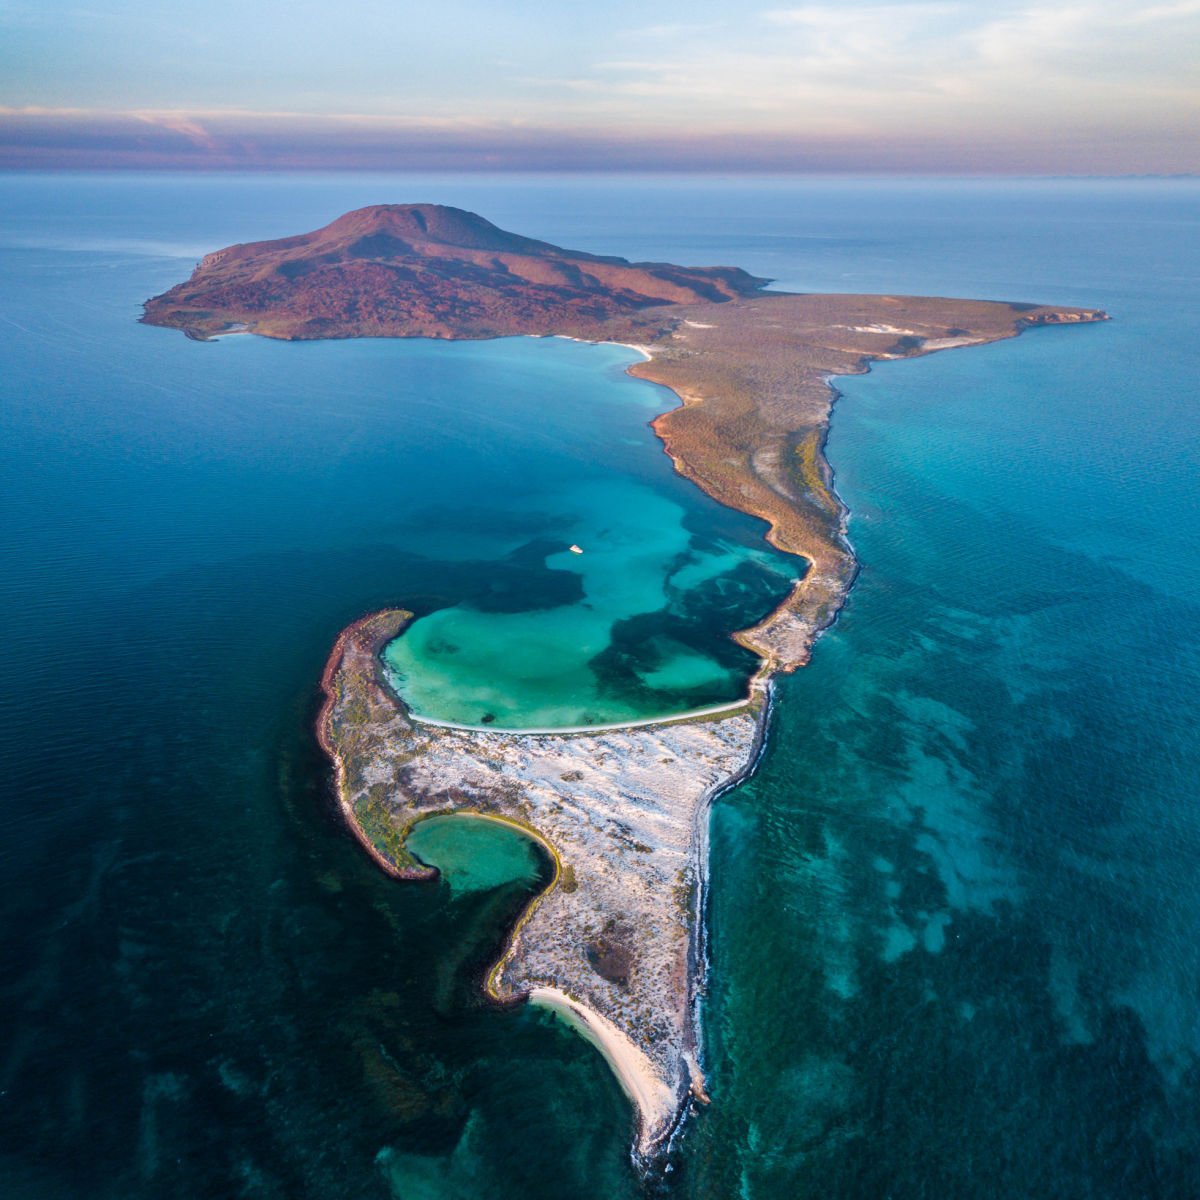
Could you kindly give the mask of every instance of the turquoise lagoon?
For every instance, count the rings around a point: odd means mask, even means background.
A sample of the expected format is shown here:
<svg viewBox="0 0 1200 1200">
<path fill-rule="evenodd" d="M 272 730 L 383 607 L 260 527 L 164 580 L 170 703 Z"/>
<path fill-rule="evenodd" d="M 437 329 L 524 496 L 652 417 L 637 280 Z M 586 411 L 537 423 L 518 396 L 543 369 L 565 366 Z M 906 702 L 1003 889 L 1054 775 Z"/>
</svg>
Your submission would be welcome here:
<svg viewBox="0 0 1200 1200">
<path fill-rule="evenodd" d="M 328 482 L 334 490 L 352 471 L 375 481 L 376 520 L 391 552 L 407 556 L 412 568 L 397 571 L 391 602 L 416 612 L 414 623 L 384 651 L 387 677 L 417 716 L 496 728 L 583 726 L 632 721 L 733 702 L 743 698 L 758 661 L 728 635 L 759 620 L 785 597 L 804 564 L 763 544 L 760 521 L 726 511 L 676 476 L 648 422 L 677 401 L 667 389 L 624 375 L 636 355 L 627 348 L 554 339 L 510 339 L 479 343 L 404 342 L 312 343 L 282 351 L 257 339 L 229 338 L 174 358 L 192 373 L 224 354 L 226 378 L 265 378 L 301 405 L 319 396 L 320 420 L 328 426 Z"/>
<path fill-rule="evenodd" d="M 562 484 L 528 499 L 557 536 L 571 539 L 543 556 L 545 567 L 578 580 L 579 598 L 573 603 L 519 612 L 486 610 L 467 603 L 444 608 L 420 619 L 387 647 L 383 658 L 397 691 L 419 717 L 497 728 L 576 727 L 637 720 L 737 699 L 746 693 L 747 657 L 717 640 L 734 630 L 724 624 L 752 616 L 754 603 L 782 599 L 803 564 L 779 564 L 767 551 L 720 539 L 698 538 L 686 523 L 688 510 L 675 500 L 641 484 L 602 478 Z M 662 405 L 662 396 L 651 396 L 648 411 Z"/>
<path fill-rule="evenodd" d="M 545 870 L 545 855 L 539 851 L 533 839 L 512 826 L 485 817 L 448 815 L 427 817 L 415 825 L 405 844 L 421 862 L 437 868 L 441 878 L 452 893 L 486 891 L 515 883 L 532 887 L 540 882 Z"/>
<path fill-rule="evenodd" d="M 547 876 L 535 846 L 514 831 L 431 824 L 417 835 L 444 881 L 403 886 L 378 874 L 339 825 L 312 732 L 320 671 L 337 632 L 362 612 L 398 603 L 416 611 L 407 683 L 418 706 L 496 723 L 693 707 L 739 696 L 752 662 L 725 636 L 771 607 L 796 566 L 762 547 L 760 523 L 719 508 L 674 474 L 646 423 L 665 396 L 624 376 L 630 351 L 562 342 L 277 344 L 241 337 L 206 346 L 136 323 L 140 305 L 213 247 L 312 228 L 355 206 L 389 200 L 438 199 L 555 243 L 646 259 L 739 265 L 795 289 L 963 295 L 1105 306 L 1116 320 L 883 367 L 843 383 L 829 446 L 863 570 L 846 609 L 805 670 L 778 681 L 771 737 L 760 772 L 714 807 L 706 1059 L 713 1104 L 693 1121 L 651 1194 L 701 1198 L 1164 1198 L 1200 1196 L 1200 807 L 1200 461 L 1196 402 L 1200 188 L 1189 181 L 730 180 L 534 177 L 9 175 L 0 177 L 0 604 L 6 667 L 0 692 L 0 1192 L 24 1200 L 145 1197 L 626 1198 L 647 1195 L 628 1162 L 629 1104 L 594 1050 L 541 1011 L 484 1006 L 478 986 L 512 922 Z M 529 673 L 529 654 L 494 654 L 538 634 L 564 649 Z"/>
</svg>

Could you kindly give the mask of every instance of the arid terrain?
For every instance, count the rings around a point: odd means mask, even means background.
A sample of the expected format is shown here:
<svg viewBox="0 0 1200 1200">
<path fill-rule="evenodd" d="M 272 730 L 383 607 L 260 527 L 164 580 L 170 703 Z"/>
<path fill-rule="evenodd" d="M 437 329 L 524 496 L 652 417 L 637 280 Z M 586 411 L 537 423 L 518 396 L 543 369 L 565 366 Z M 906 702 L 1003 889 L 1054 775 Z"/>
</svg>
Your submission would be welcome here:
<svg viewBox="0 0 1200 1200">
<path fill-rule="evenodd" d="M 567 333 L 594 337 L 608 319 L 658 305 L 724 301 L 756 292 L 766 282 L 736 268 L 688 268 L 659 263 L 636 263 L 564 249 L 501 230 L 476 214 L 437 205 L 382 205 L 349 212 L 322 229 L 295 237 L 232 246 L 205 256 L 190 279 L 147 303 L 144 320 L 205 338 L 237 326 L 277 338 L 380 337 L 484 338 L 508 335 Z"/>
<path fill-rule="evenodd" d="M 326 698 L 317 735 L 335 763 L 338 801 L 351 828 L 378 865 L 397 878 L 427 878 L 434 873 L 410 856 L 404 840 L 415 821 L 453 811 L 515 823 L 544 844 L 555 864 L 553 881 L 526 912 L 487 981 L 491 998 L 502 1003 L 526 997 L 570 1015 L 604 1054 L 638 1110 L 638 1155 L 650 1156 L 672 1130 L 689 1095 L 705 1094 L 693 1013 L 699 969 L 694 934 L 705 881 L 708 806 L 713 796 L 752 769 L 763 733 L 762 699 L 732 714 L 592 733 L 534 734 L 444 728 L 417 722 L 400 705 L 384 680 L 379 651 L 406 626 L 409 614 L 392 609 L 363 618 L 340 637 L 322 681 Z"/>
</svg>

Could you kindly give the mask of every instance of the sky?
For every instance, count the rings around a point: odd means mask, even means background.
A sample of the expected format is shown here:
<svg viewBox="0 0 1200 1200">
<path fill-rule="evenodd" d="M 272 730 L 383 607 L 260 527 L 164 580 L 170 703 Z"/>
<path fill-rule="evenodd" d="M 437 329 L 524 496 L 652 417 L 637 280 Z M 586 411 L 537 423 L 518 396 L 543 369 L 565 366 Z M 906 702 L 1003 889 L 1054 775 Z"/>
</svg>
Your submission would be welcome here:
<svg viewBox="0 0 1200 1200">
<path fill-rule="evenodd" d="M 861 0 L 796 5 L 703 0 L 575 4 L 528 0 L 212 0 L 188 5 L 160 0 L 0 0 L 0 167 L 342 167 L 438 169 L 607 169 L 1097 174 L 1200 172 L 1200 0 L 1067 1 Z"/>
</svg>

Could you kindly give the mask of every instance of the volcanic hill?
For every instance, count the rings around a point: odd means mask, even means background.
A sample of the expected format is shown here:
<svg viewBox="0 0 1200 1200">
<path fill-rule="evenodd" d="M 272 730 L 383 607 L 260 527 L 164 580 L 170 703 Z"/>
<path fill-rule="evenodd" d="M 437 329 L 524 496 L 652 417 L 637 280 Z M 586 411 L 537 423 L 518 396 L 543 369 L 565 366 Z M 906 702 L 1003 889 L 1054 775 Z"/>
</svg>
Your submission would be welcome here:
<svg viewBox="0 0 1200 1200">
<path fill-rule="evenodd" d="M 353 211 L 314 232 L 276 240 L 235 245 L 204 256 L 189 280 L 146 303 L 144 322 L 179 329 L 200 338 L 239 328 L 275 338 L 298 339 L 362 336 L 483 338 L 519 334 L 593 334 L 613 318 L 664 305 L 715 303 L 757 294 L 768 281 L 731 267 L 690 268 L 661 263 L 642 263 L 570 250 L 507 232 L 466 210 L 431 204 L 373 206 Z"/>
</svg>

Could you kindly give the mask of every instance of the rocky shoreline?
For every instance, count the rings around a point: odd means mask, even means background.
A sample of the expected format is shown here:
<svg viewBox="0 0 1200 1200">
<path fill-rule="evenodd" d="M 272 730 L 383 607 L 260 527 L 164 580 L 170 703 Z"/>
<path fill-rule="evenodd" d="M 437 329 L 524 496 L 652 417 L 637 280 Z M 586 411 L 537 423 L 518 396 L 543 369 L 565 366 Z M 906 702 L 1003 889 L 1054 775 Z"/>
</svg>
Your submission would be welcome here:
<svg viewBox="0 0 1200 1200">
<path fill-rule="evenodd" d="M 330 718 L 335 702 L 335 687 L 336 673 L 351 642 L 360 641 L 371 655 L 379 655 L 390 637 L 373 624 L 372 619 L 376 614 L 371 614 L 351 624 L 340 633 L 323 670 L 320 683 L 323 700 L 315 725 L 316 739 L 334 768 L 334 792 L 343 820 L 362 848 L 381 870 L 393 878 L 405 880 L 432 880 L 437 878 L 437 870 L 417 865 L 401 867 L 374 845 L 354 818 L 345 801 L 345 766 L 337 747 L 330 735 Z"/>
<path fill-rule="evenodd" d="M 488 978 L 488 995 L 501 1004 L 529 998 L 568 1015 L 600 1047 L 637 1109 L 636 1157 L 647 1164 L 665 1144 L 692 1096 L 704 1097 L 696 1016 L 700 912 L 707 862 L 707 817 L 711 799 L 743 778 L 759 760 L 767 708 L 761 696 L 732 714 L 664 722 L 652 727 L 581 734 L 528 734 L 429 727 L 413 721 L 385 682 L 379 651 L 410 619 L 402 610 L 386 610 L 363 618 L 342 633 L 321 679 L 326 699 L 318 720 L 318 738 L 333 762 L 338 804 L 350 830 L 382 869 L 395 878 L 429 878 L 433 873 L 409 855 L 404 840 L 415 821 L 451 811 L 493 817 L 526 829 L 550 848 L 556 862 L 555 878 L 523 913 Z"/>
<path fill-rule="evenodd" d="M 765 739 L 772 676 L 807 663 L 815 638 L 836 619 L 858 570 L 825 450 L 837 376 L 864 373 L 874 363 L 1011 338 L 1031 327 L 1107 320 L 1099 310 L 941 298 L 767 293 L 765 283 L 733 267 L 687 268 L 587 255 L 506 233 L 473 214 L 433 205 L 386 205 L 354 212 L 309 235 L 227 248 L 203 259 L 191 280 L 148 302 L 144 319 L 204 340 L 234 331 L 279 338 L 552 335 L 635 346 L 644 356 L 628 373 L 671 389 L 680 402 L 652 423 L 677 471 L 719 502 L 763 519 L 770 543 L 807 561 L 805 573 L 782 604 L 755 627 L 731 634 L 761 661 L 745 702 L 733 709 L 614 728 L 522 732 L 448 726 L 413 719 L 383 679 L 380 651 L 412 617 L 398 608 L 368 615 L 341 632 L 325 669 L 317 737 L 332 761 L 338 803 L 349 828 L 375 863 L 397 880 L 437 877 L 404 846 L 413 822 L 435 814 L 468 813 L 514 823 L 550 847 L 556 878 L 525 910 L 488 978 L 487 991 L 497 1003 L 531 999 L 560 1013 L 599 1047 L 634 1104 L 638 1126 L 634 1157 L 644 1167 L 666 1146 L 693 1099 L 706 1099 L 699 1057 L 709 804 L 755 768 Z"/>
</svg>

